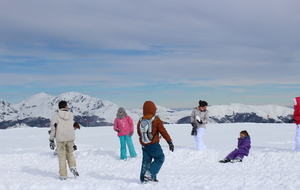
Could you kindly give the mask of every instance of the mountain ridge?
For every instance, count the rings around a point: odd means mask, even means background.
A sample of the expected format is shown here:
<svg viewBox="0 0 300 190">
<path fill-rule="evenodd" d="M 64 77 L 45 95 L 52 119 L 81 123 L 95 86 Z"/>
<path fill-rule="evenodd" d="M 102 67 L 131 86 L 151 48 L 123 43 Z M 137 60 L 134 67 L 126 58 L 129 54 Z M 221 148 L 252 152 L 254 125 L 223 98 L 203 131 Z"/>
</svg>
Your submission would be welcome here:
<svg viewBox="0 0 300 190">
<path fill-rule="evenodd" d="M 66 100 L 69 106 L 69 110 L 74 113 L 74 120 L 78 122 L 83 126 L 89 127 L 102 126 L 108 126 L 113 125 L 117 110 L 119 106 L 111 101 L 103 100 L 77 92 L 69 92 L 63 93 L 58 96 L 54 96 L 41 92 L 26 99 L 15 105 L 12 105 L 4 100 L 0 100 L 0 129 L 10 128 L 23 126 L 38 127 L 48 127 L 52 116 L 58 108 L 59 101 Z M 275 105 L 247 105 L 235 103 L 234 104 L 224 105 L 214 105 L 208 106 L 209 114 L 210 116 L 209 123 L 230 123 L 243 122 L 266 123 L 289 123 L 292 117 L 293 109 L 287 107 Z M 178 111 L 158 105 L 157 105 L 157 113 L 165 123 L 176 123 L 181 124 L 186 123 L 190 123 L 190 115 L 193 109 L 187 110 L 180 110 Z M 135 124 L 142 115 L 142 108 L 136 108 L 134 109 L 126 109 L 127 113 L 133 120 Z"/>
</svg>

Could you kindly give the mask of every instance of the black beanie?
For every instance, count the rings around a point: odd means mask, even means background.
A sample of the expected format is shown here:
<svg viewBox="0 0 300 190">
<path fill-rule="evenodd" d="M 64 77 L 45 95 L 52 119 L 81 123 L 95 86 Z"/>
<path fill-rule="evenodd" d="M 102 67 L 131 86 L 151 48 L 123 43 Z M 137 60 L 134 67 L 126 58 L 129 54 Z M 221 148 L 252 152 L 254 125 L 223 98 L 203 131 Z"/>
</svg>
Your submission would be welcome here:
<svg viewBox="0 0 300 190">
<path fill-rule="evenodd" d="M 199 106 L 202 107 L 208 106 L 207 102 L 205 101 L 200 100 L 199 102 Z"/>
</svg>

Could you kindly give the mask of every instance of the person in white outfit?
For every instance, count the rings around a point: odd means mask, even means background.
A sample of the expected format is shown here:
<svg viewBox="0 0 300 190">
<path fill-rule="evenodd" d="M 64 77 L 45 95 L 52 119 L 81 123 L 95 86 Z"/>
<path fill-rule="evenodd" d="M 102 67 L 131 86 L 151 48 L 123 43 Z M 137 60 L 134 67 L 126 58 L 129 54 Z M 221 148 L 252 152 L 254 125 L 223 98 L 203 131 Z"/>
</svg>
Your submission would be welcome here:
<svg viewBox="0 0 300 190">
<path fill-rule="evenodd" d="M 208 105 L 206 101 L 199 100 L 199 106 L 194 108 L 191 115 L 191 124 L 193 127 L 191 136 L 192 135 L 193 135 L 195 139 L 196 143 L 196 149 L 198 150 L 202 150 L 206 149 L 206 147 L 202 139 L 206 129 L 206 124 L 208 121 L 209 117 L 207 109 L 206 109 Z"/>
<path fill-rule="evenodd" d="M 59 110 L 57 110 L 57 112 L 52 118 L 50 126 L 51 126 L 50 139 L 49 137 L 50 143 L 50 147 L 53 151 L 55 147 L 54 138 L 56 139 L 57 147 L 57 153 L 59 161 L 59 172 L 60 176 L 59 179 L 64 180 L 68 179 L 67 178 L 67 167 L 66 160 L 67 162 L 70 170 L 76 178 L 79 175 L 76 168 L 76 163 L 73 152 L 74 150 L 73 145 L 74 147 L 75 133 L 73 125 L 74 127 L 74 119 L 73 121 L 74 116 L 73 113 L 69 112 L 68 110 L 68 106 L 66 101 L 60 101 L 59 104 Z"/>
</svg>

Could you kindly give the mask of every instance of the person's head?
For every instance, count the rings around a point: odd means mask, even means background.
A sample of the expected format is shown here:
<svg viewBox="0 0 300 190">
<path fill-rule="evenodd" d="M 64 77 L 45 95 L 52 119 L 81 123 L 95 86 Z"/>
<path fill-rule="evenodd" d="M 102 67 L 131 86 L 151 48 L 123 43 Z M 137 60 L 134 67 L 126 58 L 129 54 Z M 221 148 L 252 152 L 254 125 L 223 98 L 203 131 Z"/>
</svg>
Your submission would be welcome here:
<svg viewBox="0 0 300 190">
<path fill-rule="evenodd" d="M 199 103 L 199 110 L 201 111 L 205 111 L 207 106 L 208 106 L 208 103 L 205 101 L 200 100 Z"/>
<path fill-rule="evenodd" d="M 122 107 L 120 107 L 117 112 L 117 117 L 121 119 L 125 117 L 126 117 L 127 114 L 125 109 Z"/>
<path fill-rule="evenodd" d="M 73 126 L 74 128 L 74 130 L 79 129 L 80 129 L 80 126 L 78 122 L 74 122 Z"/>
<path fill-rule="evenodd" d="M 156 113 L 157 108 L 156 108 L 155 104 L 151 101 L 145 101 L 143 107 L 143 115 L 150 115 L 154 116 Z"/>
<path fill-rule="evenodd" d="M 60 101 L 59 104 L 59 109 L 66 108 L 67 108 L 67 102 L 65 101 Z"/>
<path fill-rule="evenodd" d="M 248 132 L 245 130 L 244 130 L 240 132 L 240 136 L 241 138 L 249 136 Z"/>
</svg>

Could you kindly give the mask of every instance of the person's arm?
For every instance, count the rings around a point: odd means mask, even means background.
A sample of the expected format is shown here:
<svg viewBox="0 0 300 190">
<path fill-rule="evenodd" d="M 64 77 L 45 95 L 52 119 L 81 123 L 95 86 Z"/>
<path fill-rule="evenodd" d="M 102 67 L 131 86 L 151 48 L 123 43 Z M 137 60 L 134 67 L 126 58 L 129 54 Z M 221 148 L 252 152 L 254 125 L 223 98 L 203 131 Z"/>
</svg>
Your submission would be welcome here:
<svg viewBox="0 0 300 190">
<path fill-rule="evenodd" d="M 195 110 L 194 108 L 191 114 L 191 123 L 195 123 Z"/>
<path fill-rule="evenodd" d="M 295 122 L 300 122 L 300 113 L 298 112 L 296 106 L 294 109 L 293 118 Z"/>
<path fill-rule="evenodd" d="M 132 136 L 134 132 L 134 125 L 132 120 L 130 116 L 127 115 L 127 120 L 129 125 L 130 131 L 129 135 Z"/>
<path fill-rule="evenodd" d="M 200 119 L 202 119 L 202 123 L 204 124 L 208 123 L 209 117 L 208 111 L 206 111 L 205 113 L 204 111 L 204 117 Z"/>
<path fill-rule="evenodd" d="M 51 129 L 49 140 L 54 141 L 54 139 L 56 135 L 56 131 L 58 120 L 57 121 L 57 117 L 55 114 L 52 118 L 50 125 Z"/>
<path fill-rule="evenodd" d="M 114 121 L 114 129 L 113 127 L 114 131 L 119 132 L 120 132 L 120 129 L 118 127 L 118 120 L 117 117 Z"/>
</svg>

